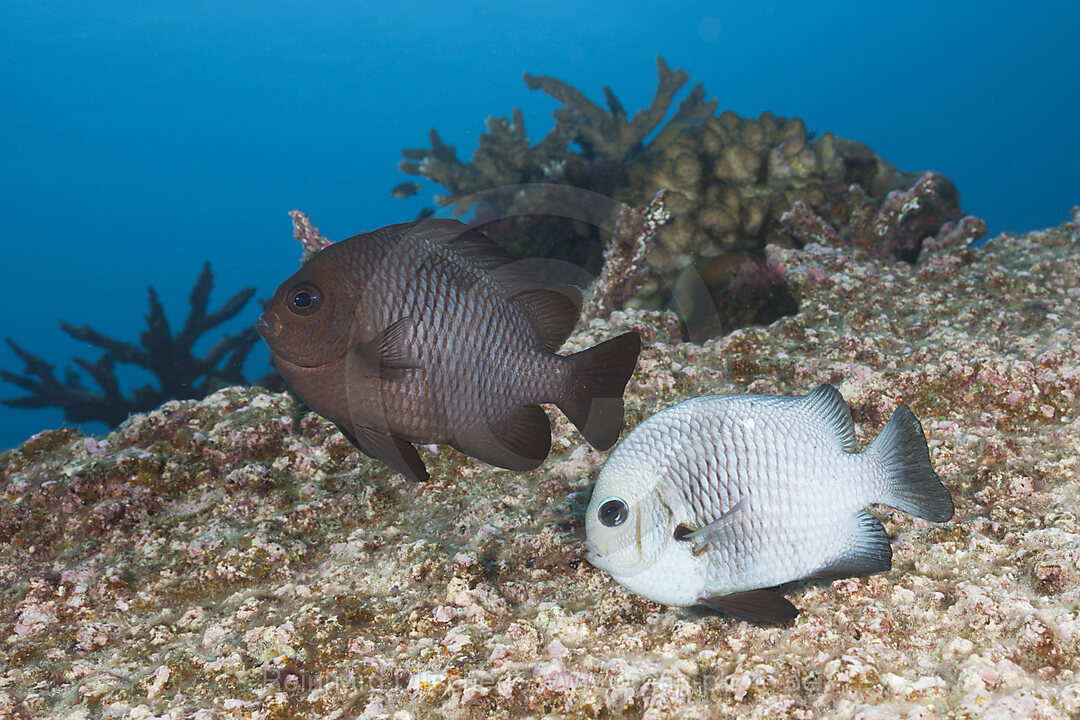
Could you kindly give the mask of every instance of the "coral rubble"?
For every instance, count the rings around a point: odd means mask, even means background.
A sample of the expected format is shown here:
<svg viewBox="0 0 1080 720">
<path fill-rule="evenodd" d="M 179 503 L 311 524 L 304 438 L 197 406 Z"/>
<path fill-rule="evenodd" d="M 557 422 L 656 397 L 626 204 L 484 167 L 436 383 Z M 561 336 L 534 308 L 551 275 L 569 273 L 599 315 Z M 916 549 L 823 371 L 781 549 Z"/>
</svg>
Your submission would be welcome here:
<svg viewBox="0 0 1080 720">
<path fill-rule="evenodd" d="M 200 358 L 193 354 L 194 346 L 206 333 L 239 314 L 254 292 L 254 288 L 245 288 L 228 299 L 218 310 L 207 313 L 207 306 L 213 286 L 213 274 L 207 261 L 189 295 L 191 310 L 180 332 L 173 335 L 155 290 L 148 287 L 150 312 L 146 317 L 147 329 L 140 334 L 141 347 L 108 337 L 88 326 L 77 326 L 61 321 L 60 326 L 68 335 L 106 351 L 95 363 L 76 356 L 73 360 L 99 387 L 100 392 L 87 388 L 76 371 L 68 367 L 63 383 L 55 377 L 52 366 L 40 357 L 29 353 L 8 337 L 7 344 L 26 366 L 22 375 L 0 369 L 0 378 L 27 391 L 30 395 L 0 401 L 7 406 L 25 408 L 59 407 L 67 420 L 74 423 L 101 421 L 114 427 L 133 413 L 153 409 L 166 400 L 200 398 L 221 387 L 246 383 L 242 372 L 244 361 L 258 337 L 253 327 L 222 337 Z M 124 396 L 114 372 L 116 362 L 132 364 L 146 369 L 156 377 L 158 386 L 147 385 L 134 389 L 129 396 Z"/>
<path fill-rule="evenodd" d="M 923 422 L 933 461 L 957 503 L 956 519 L 943 527 L 877 507 L 893 541 L 893 571 L 792 590 L 803 615 L 790 625 L 756 625 L 695 610 L 662 607 L 631 595 L 582 559 L 582 512 L 602 459 L 561 416 L 554 421 L 552 454 L 545 466 L 528 473 L 502 472 L 442 447 L 427 454 L 433 480 L 418 485 L 363 457 L 328 423 L 299 409 L 288 395 L 227 388 L 198 401 L 170 401 L 98 440 L 69 429 L 42 433 L 0 459 L 0 717 L 215 718 L 641 717 L 648 718 L 988 717 L 1063 718 L 1080 714 L 1080 459 L 1080 229 L 1073 222 L 1051 231 L 995 239 L 976 253 L 959 231 L 929 239 L 917 265 L 888 261 L 847 245 L 768 246 L 761 271 L 778 278 L 799 303 L 796 314 L 697 344 L 681 341 L 671 313 L 621 310 L 582 325 L 567 348 L 580 349 L 627 328 L 641 332 L 645 343 L 638 372 L 627 391 L 627 426 L 687 397 L 714 392 L 803 393 L 822 381 L 837 384 L 851 405 L 863 449 L 899 403 L 908 403 Z"/>
</svg>

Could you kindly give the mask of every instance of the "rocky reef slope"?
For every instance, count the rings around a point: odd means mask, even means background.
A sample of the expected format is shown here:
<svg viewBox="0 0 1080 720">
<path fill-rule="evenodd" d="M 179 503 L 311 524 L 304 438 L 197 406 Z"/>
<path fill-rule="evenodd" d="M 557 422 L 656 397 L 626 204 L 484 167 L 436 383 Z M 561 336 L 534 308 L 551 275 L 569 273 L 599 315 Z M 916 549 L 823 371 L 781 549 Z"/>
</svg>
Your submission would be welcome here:
<svg viewBox="0 0 1080 720">
<path fill-rule="evenodd" d="M 1064 718 L 1080 714 L 1080 458 L 1080 234 L 1075 223 L 1045 232 L 995 239 L 983 250 L 929 242 L 917 266 L 871 258 L 855 250 L 810 244 L 803 251 L 769 247 L 766 266 L 798 300 L 798 314 L 700 344 L 681 343 L 672 315 L 629 311 L 582 326 L 569 343 L 578 348 L 632 327 L 646 340 L 638 373 L 628 389 L 628 424 L 687 397 L 714 392 L 804 393 L 820 382 L 835 382 L 850 402 L 863 448 L 899 403 L 908 403 L 923 421 L 934 462 L 957 503 L 955 522 L 937 526 L 877 507 L 894 542 L 894 570 L 883 575 L 799 588 L 788 595 L 803 614 L 791 625 L 755 625 L 694 610 L 666 608 L 632 596 L 582 560 L 582 512 L 603 455 L 590 449 L 561 416 L 555 421 L 553 454 L 540 470 L 522 474 L 496 470 L 444 448 L 426 458 L 433 480 L 418 486 L 357 454 L 330 424 L 300 411 L 288 395 L 233 388 L 133 417 L 103 440 L 66 430 L 42 433 L 0 459 L 0 718 L 540 717 L 986 717 Z"/>
</svg>

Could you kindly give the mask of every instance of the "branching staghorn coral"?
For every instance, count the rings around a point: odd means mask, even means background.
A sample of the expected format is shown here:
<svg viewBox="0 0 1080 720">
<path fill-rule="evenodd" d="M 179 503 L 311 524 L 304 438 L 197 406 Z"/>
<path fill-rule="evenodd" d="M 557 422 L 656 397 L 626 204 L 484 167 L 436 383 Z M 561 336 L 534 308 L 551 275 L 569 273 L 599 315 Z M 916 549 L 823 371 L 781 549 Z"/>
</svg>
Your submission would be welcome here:
<svg viewBox="0 0 1080 720">
<path fill-rule="evenodd" d="M 449 193 L 436 196 L 435 201 L 442 206 L 455 206 L 455 215 L 461 216 L 478 200 L 477 193 L 484 193 L 482 201 L 500 205 L 495 214 L 504 215 L 532 209 L 512 207 L 514 198 L 496 198 L 486 191 L 502 187 L 541 182 L 563 182 L 601 192 L 612 192 L 625 182 L 623 165 L 642 150 L 642 142 L 663 120 L 675 96 L 690 76 L 682 69 L 670 70 L 663 58 L 657 58 L 659 80 L 657 90 L 649 109 L 637 112 L 631 121 L 614 93 L 607 86 L 603 89 L 608 107 L 607 111 L 588 100 L 581 92 L 561 80 L 545 76 L 523 75 L 529 89 L 540 89 L 564 104 L 554 112 L 555 125 L 541 141 L 531 145 L 520 109 L 514 108 L 511 118 L 490 116 L 486 121 L 487 131 L 480 136 L 478 148 L 469 162 L 459 160 L 454 146 L 445 144 L 435 129 L 430 130 L 431 148 L 405 149 L 399 167 L 404 173 L 424 176 L 447 188 Z M 674 121 L 685 122 L 713 113 L 716 101 L 704 102 L 704 89 L 698 84 L 681 105 Z M 577 143 L 582 152 L 571 149 L 571 143 Z"/>
<path fill-rule="evenodd" d="M 222 337 L 200 358 L 193 355 L 194 344 L 206 333 L 239 314 L 254 292 L 254 288 L 245 288 L 231 297 L 217 311 L 207 312 L 209 297 L 213 287 L 213 274 L 207 261 L 189 295 L 191 310 L 180 332 L 174 335 L 153 286 L 148 288 L 150 310 L 146 318 L 148 328 L 139 335 L 141 347 L 108 337 L 88 326 L 78 326 L 60 321 L 61 330 L 74 338 L 106 351 L 95 363 L 75 356 L 72 361 L 98 385 L 98 391 L 87 388 L 77 372 L 69 366 L 62 382 L 54 375 L 52 365 L 7 338 L 7 344 L 26 366 L 21 375 L 0 369 L 0 378 L 26 390 L 30 395 L 1 400 L 6 406 L 30 409 L 53 407 L 62 409 L 67 420 L 74 423 L 99 421 L 115 427 L 133 413 L 152 409 L 169 399 L 198 399 L 224 386 L 248 383 L 242 372 L 245 359 L 259 336 L 253 327 Z M 147 385 L 134 389 L 128 397 L 123 394 L 114 372 L 116 362 L 136 365 L 151 372 L 157 378 L 158 386 Z"/>
</svg>

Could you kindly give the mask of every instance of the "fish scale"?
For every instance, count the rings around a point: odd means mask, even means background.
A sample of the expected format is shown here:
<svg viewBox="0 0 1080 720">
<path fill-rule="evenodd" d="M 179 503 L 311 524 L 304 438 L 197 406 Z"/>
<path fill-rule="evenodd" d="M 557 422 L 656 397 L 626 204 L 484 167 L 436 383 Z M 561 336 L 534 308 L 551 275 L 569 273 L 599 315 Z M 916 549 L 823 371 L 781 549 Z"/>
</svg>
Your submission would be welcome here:
<svg viewBox="0 0 1080 720">
<path fill-rule="evenodd" d="M 587 558 L 628 588 L 652 600 L 672 605 L 704 604 L 749 619 L 787 619 L 796 613 L 792 605 L 767 589 L 807 578 L 832 578 L 884 571 L 891 565 L 891 550 L 883 528 L 863 508 L 879 502 L 938 522 L 952 517 L 952 500 L 931 466 L 922 427 L 906 407 L 899 408 L 879 437 L 862 453 L 854 452 L 854 427 L 847 407 L 836 388 L 824 384 L 806 397 L 737 395 L 709 396 L 686 401 L 645 420 L 616 447 L 599 475 L 586 517 Z M 629 543 L 630 526 L 639 539 Z"/>
</svg>

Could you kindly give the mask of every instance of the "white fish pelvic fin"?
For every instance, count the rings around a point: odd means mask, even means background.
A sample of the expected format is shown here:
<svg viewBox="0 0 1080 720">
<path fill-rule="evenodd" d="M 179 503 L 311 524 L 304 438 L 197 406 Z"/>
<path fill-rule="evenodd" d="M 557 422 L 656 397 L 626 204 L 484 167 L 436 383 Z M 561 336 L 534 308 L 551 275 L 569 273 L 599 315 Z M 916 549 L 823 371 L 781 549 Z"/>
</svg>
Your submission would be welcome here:
<svg viewBox="0 0 1080 720">
<path fill-rule="evenodd" d="M 881 463 L 885 472 L 886 496 L 877 501 L 902 511 L 931 521 L 942 522 L 950 520 L 955 512 L 950 494 L 931 465 L 927 443 L 920 423 L 907 405 L 901 405 L 895 411 L 883 430 L 865 452 Z"/>
<path fill-rule="evenodd" d="M 727 510 L 719 517 L 707 525 L 685 536 L 681 540 L 692 543 L 692 551 L 695 556 L 699 555 L 711 544 L 720 544 L 733 539 L 733 534 L 737 529 L 735 521 L 739 513 L 747 508 L 747 496 L 743 496 L 737 503 Z"/>
</svg>

